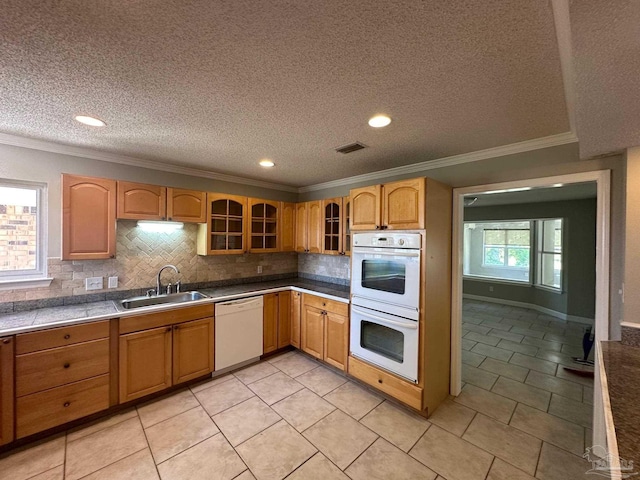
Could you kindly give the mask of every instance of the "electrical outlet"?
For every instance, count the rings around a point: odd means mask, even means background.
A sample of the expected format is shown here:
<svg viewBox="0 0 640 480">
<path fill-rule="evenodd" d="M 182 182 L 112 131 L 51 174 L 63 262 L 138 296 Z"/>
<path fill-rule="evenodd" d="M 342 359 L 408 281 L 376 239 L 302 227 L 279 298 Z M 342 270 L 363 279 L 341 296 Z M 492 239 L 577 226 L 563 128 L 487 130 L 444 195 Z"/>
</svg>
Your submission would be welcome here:
<svg viewBox="0 0 640 480">
<path fill-rule="evenodd" d="M 494 287 L 493 286 L 489 286 L 489 292 L 493 292 L 494 291 Z"/>
<path fill-rule="evenodd" d="M 262 273 L 263 269 L 264 268 L 260 265 L 258 266 L 257 267 L 257 273 Z"/>
<path fill-rule="evenodd" d="M 118 276 L 108 277 L 108 288 L 117 288 L 118 286 Z"/>
<path fill-rule="evenodd" d="M 90 277 L 85 279 L 85 288 L 87 291 L 92 290 L 98 290 L 103 289 L 103 278 L 101 277 Z"/>
</svg>

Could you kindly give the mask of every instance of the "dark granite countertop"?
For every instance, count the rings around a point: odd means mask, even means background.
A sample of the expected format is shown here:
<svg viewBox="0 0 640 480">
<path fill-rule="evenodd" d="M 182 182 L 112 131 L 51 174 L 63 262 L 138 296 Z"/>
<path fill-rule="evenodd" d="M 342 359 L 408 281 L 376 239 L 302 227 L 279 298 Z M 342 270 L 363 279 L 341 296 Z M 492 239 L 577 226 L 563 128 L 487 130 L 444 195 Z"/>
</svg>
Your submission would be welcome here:
<svg viewBox="0 0 640 480">
<path fill-rule="evenodd" d="M 283 290 L 292 287 L 296 290 L 310 293 L 343 302 L 349 302 L 349 287 L 336 284 L 297 278 L 250 283 L 212 288 L 199 289 L 202 293 L 206 294 L 209 298 L 193 302 L 146 307 L 124 312 L 117 310 L 112 300 L 104 301 L 37 309 L 0 315 L 0 336 L 33 331 L 52 327 L 128 316 L 183 307 L 193 304 L 212 303 L 253 295 L 264 294 Z"/>
<path fill-rule="evenodd" d="M 619 453 L 620 457 L 627 461 L 633 461 L 634 465 L 640 466 L 640 408 L 639 404 L 640 398 L 640 347 L 625 345 L 619 341 L 601 342 L 602 347 L 603 361 L 607 379 L 608 390 Z"/>
</svg>

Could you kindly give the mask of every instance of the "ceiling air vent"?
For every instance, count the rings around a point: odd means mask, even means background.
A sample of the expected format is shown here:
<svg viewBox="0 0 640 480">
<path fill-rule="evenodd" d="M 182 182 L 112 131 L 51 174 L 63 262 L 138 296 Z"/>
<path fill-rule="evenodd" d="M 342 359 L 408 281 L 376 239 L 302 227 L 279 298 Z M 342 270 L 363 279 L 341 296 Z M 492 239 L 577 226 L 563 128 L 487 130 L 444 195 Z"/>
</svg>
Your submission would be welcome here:
<svg viewBox="0 0 640 480">
<path fill-rule="evenodd" d="M 367 147 L 363 144 L 359 142 L 355 142 L 355 143 L 348 144 L 337 148 L 335 150 L 339 153 L 346 154 L 366 148 Z"/>
</svg>

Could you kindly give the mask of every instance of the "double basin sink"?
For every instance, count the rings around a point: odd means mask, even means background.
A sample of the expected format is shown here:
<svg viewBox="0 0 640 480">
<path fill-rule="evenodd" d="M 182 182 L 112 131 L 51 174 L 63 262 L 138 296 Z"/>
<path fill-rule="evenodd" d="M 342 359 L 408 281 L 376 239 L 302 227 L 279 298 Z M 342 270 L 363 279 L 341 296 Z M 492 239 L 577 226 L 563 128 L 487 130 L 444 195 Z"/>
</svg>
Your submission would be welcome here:
<svg viewBox="0 0 640 480">
<path fill-rule="evenodd" d="M 198 291 L 189 291 L 185 292 L 154 296 L 143 296 L 133 297 L 123 300 L 114 302 L 118 310 L 123 311 L 128 311 L 143 307 L 171 304 L 178 304 L 208 298 L 208 296 Z"/>
</svg>

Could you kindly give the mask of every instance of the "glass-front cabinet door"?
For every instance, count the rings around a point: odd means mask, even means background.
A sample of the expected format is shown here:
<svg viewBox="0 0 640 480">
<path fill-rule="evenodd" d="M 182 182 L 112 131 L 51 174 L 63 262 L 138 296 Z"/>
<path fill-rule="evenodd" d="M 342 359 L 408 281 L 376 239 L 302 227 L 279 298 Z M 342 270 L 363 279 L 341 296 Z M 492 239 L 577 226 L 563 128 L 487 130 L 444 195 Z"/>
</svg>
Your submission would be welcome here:
<svg viewBox="0 0 640 480">
<path fill-rule="evenodd" d="M 211 193 L 207 193 L 207 224 L 200 224 L 198 234 L 198 254 L 203 255 L 230 254 L 237 254 L 246 253 L 246 230 L 245 225 L 247 206 L 247 197 Z"/>
<path fill-rule="evenodd" d="M 251 198 L 249 199 L 250 211 L 250 237 L 249 252 L 274 252 L 278 251 L 278 218 L 279 202 Z"/>
<path fill-rule="evenodd" d="M 342 253 L 342 197 L 338 198 L 324 199 L 323 230 L 323 249 L 322 253 L 338 255 Z"/>
</svg>

